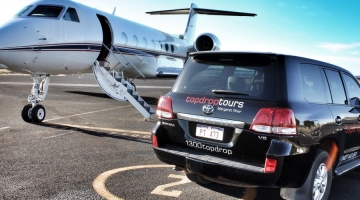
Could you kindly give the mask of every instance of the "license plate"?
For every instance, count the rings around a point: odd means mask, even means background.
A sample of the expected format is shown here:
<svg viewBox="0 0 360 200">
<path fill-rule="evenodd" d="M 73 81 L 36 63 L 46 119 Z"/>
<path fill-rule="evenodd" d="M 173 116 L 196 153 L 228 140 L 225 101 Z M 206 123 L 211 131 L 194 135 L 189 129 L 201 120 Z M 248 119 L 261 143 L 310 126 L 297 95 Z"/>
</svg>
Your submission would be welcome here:
<svg viewBox="0 0 360 200">
<path fill-rule="evenodd" d="M 214 127 L 210 126 L 200 125 L 198 124 L 196 128 L 196 136 L 204 138 L 212 139 L 221 141 L 223 140 L 223 136 L 224 130 L 223 128 Z"/>
</svg>

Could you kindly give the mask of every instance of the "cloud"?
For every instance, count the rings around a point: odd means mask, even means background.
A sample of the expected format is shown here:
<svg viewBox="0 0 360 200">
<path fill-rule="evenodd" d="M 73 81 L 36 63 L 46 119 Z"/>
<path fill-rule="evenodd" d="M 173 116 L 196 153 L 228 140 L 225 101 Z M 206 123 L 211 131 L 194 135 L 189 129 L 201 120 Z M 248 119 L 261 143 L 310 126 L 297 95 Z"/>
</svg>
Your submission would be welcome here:
<svg viewBox="0 0 360 200">
<path fill-rule="evenodd" d="M 318 60 L 336 65 L 344 68 L 348 70 L 352 73 L 357 76 L 360 75 L 360 58 L 356 57 L 342 56 L 320 55 L 313 55 L 308 57 Z"/>
<path fill-rule="evenodd" d="M 316 46 L 322 48 L 323 48 L 333 52 L 338 52 L 346 50 L 354 49 L 360 47 L 360 43 L 343 44 L 339 43 L 322 43 Z"/>
</svg>

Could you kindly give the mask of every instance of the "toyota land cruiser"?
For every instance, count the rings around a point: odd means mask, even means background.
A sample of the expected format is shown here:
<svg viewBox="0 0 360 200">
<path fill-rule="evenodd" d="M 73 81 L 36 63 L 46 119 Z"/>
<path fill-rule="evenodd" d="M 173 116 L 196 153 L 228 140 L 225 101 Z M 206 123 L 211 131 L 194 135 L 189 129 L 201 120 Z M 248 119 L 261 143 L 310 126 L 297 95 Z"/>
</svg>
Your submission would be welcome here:
<svg viewBox="0 0 360 200">
<path fill-rule="evenodd" d="M 306 58 L 269 53 L 233 52 L 199 52 L 190 54 L 189 58 L 171 90 L 167 95 L 160 98 L 156 112 L 159 119 L 152 132 L 153 149 L 157 157 L 163 162 L 174 165 L 178 169 L 184 170 L 189 179 L 199 184 L 213 182 L 242 187 L 262 187 L 281 188 L 280 195 L 286 199 L 327 199 L 330 191 L 332 179 L 360 165 L 360 104 L 359 100 L 360 90 L 357 80 L 349 71 L 334 65 Z"/>
</svg>

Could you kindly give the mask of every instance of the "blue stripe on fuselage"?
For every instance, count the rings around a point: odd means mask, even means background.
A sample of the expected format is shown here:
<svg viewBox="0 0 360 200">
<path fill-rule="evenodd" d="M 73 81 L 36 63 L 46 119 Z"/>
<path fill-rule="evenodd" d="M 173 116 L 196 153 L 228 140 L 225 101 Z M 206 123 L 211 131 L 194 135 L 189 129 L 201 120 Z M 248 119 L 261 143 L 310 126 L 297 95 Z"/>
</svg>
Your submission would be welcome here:
<svg viewBox="0 0 360 200">
<path fill-rule="evenodd" d="M 0 51 L 101 51 L 102 47 L 102 45 L 101 44 L 91 43 L 68 43 L 64 44 L 57 44 L 35 45 L 23 46 L 13 47 L 1 48 Z M 119 52 L 117 51 L 119 51 L 123 54 L 127 55 L 148 56 L 152 56 L 156 57 L 161 56 L 168 56 L 176 58 L 185 59 L 185 57 L 181 55 L 167 52 L 152 50 L 146 49 L 136 48 L 125 46 L 115 46 L 116 49 L 112 49 L 113 53 L 118 54 Z"/>
</svg>

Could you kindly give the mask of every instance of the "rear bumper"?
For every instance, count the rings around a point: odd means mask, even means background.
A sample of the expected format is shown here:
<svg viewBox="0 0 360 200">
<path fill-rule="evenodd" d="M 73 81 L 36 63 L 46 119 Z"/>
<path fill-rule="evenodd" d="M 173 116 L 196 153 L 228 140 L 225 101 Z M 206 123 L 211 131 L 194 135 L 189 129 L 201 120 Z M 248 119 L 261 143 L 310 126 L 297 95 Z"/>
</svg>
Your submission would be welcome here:
<svg viewBox="0 0 360 200">
<path fill-rule="evenodd" d="M 309 173 L 317 150 L 316 146 L 308 147 L 308 151 L 300 153 L 298 152 L 294 153 L 292 144 L 283 141 L 273 140 L 266 156 L 277 160 L 277 164 L 274 172 L 270 173 L 264 173 L 264 165 L 242 162 L 233 158 L 222 158 L 210 155 L 205 152 L 199 151 L 193 149 L 183 148 L 172 145 L 162 145 L 153 149 L 157 158 L 163 162 L 177 166 L 190 173 L 194 173 L 214 182 L 227 185 L 242 187 L 260 187 L 283 188 L 297 188 L 303 185 Z"/>
<path fill-rule="evenodd" d="M 166 145 L 167 148 L 153 148 L 156 155 L 161 161 L 169 164 L 173 164 L 184 169 L 184 170 L 200 175 L 209 180 L 223 184 L 241 187 L 277 187 L 277 183 L 281 174 L 281 168 L 283 160 L 282 158 L 277 158 L 278 165 L 274 173 L 265 173 L 263 167 L 235 161 L 228 160 L 203 154 L 189 150 Z"/>
<path fill-rule="evenodd" d="M 152 131 L 153 145 L 155 140 L 156 144 L 153 150 L 158 159 L 165 163 L 175 165 L 183 169 L 187 172 L 194 173 L 212 181 L 217 183 L 235 186 L 244 187 L 298 188 L 304 183 L 310 171 L 318 146 L 317 144 L 311 145 L 299 145 L 296 139 L 292 137 L 288 138 L 284 137 L 272 138 L 267 149 L 264 153 L 264 157 L 277 160 L 275 171 L 271 173 L 264 173 L 265 159 L 250 163 L 236 156 L 235 152 L 228 156 L 217 154 L 214 152 L 190 147 L 187 145 L 179 146 L 173 141 L 182 142 L 187 141 L 182 133 L 173 134 L 171 138 L 169 137 L 172 128 L 166 129 L 158 122 Z M 257 148 L 251 148 L 252 151 Z"/>
</svg>

